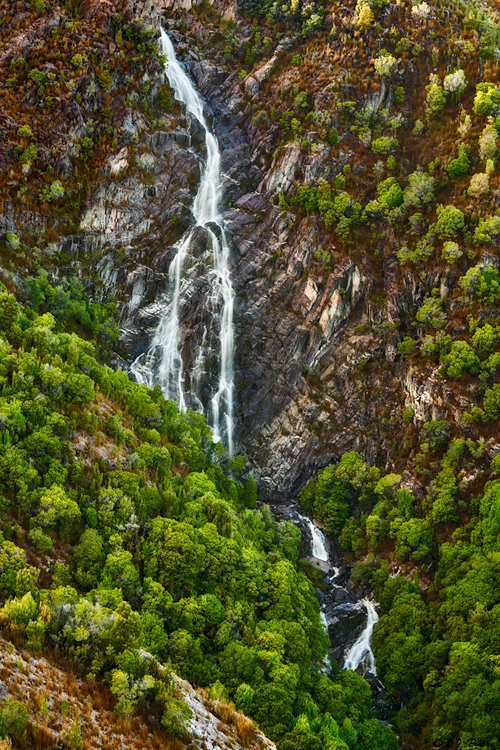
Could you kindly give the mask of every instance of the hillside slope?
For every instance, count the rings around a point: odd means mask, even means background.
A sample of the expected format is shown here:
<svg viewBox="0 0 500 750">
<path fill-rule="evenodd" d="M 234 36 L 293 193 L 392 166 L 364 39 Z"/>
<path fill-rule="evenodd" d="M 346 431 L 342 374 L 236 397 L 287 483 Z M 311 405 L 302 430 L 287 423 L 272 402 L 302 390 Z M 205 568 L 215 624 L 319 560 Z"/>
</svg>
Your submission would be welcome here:
<svg viewBox="0 0 500 750">
<path fill-rule="evenodd" d="M 404 747 L 499 748 L 498 534 L 500 307 L 498 140 L 500 133 L 499 29 L 492 9 L 459 2 L 268 2 L 222 3 L 22 0 L 1 3 L 0 98 L 2 105 L 0 249 L 2 264 L 2 464 L 5 627 L 25 634 L 31 648 L 54 643 L 112 686 L 126 713 L 139 706 L 137 652 L 144 647 L 194 683 L 226 697 L 253 717 L 280 749 L 393 747 L 394 736 L 370 717 L 369 687 L 351 673 L 320 676 L 326 645 L 312 585 L 297 569 L 298 541 L 293 527 L 276 523 L 256 501 L 298 497 L 340 544 L 359 584 L 370 587 L 380 602 L 381 618 L 374 632 L 375 655 L 392 702 L 394 726 Z M 174 97 L 157 40 L 161 22 L 204 101 L 206 120 L 218 139 L 224 181 L 222 214 L 229 243 L 234 300 L 235 441 L 249 462 L 227 456 L 198 413 L 181 414 L 159 392 L 133 383 L 124 372 L 149 348 L 168 302 L 168 284 L 179 238 L 194 224 L 191 209 L 207 159 L 205 134 Z M 217 357 L 211 349 L 207 368 L 200 367 L 213 266 L 208 226 L 193 229 L 187 272 L 194 286 L 179 314 L 179 347 L 188 383 L 197 380 L 204 407 L 213 396 Z M 133 657 L 112 643 L 120 617 L 129 623 Z M 89 646 L 91 612 L 102 612 L 95 653 Z M 71 611 L 70 623 L 52 619 L 63 605 Z M 177 698 L 157 685 L 166 707 Z"/>
</svg>

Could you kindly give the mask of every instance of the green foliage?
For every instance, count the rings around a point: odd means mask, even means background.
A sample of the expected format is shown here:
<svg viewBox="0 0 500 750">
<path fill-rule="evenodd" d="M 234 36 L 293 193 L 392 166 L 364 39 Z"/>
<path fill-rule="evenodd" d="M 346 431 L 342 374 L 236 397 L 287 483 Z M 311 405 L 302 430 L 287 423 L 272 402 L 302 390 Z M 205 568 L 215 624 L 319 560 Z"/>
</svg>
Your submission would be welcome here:
<svg viewBox="0 0 500 750">
<path fill-rule="evenodd" d="M 1 710 L 1 717 L 7 726 L 9 733 L 15 736 L 21 735 L 24 731 L 26 727 L 28 719 L 28 710 L 22 703 L 16 700 L 7 700 L 4 704 Z"/>
<path fill-rule="evenodd" d="M 442 256 L 446 259 L 447 263 L 451 265 L 463 255 L 463 251 L 459 247 L 458 243 L 449 241 L 444 243 L 442 252 Z"/>
<path fill-rule="evenodd" d="M 14 593 L 15 589 L 17 573 L 26 566 L 25 553 L 21 548 L 16 547 L 13 542 L 5 540 L 0 541 L 0 588 L 8 593 Z"/>
<path fill-rule="evenodd" d="M 404 87 L 400 86 L 394 89 L 394 96 L 396 103 L 400 105 L 404 103 L 405 102 L 406 94 Z"/>
<path fill-rule="evenodd" d="M 474 231 L 474 241 L 479 244 L 482 243 L 496 245 L 500 231 L 500 216 L 494 216 L 485 219 L 481 219 Z"/>
<path fill-rule="evenodd" d="M 429 445 L 430 449 L 434 450 L 443 446 L 448 442 L 449 436 L 449 426 L 446 420 L 432 420 L 434 421 L 427 422 L 422 426 L 421 433 L 421 439 Z"/>
<path fill-rule="evenodd" d="M 462 176 L 470 173 L 471 169 L 471 164 L 468 157 L 469 151 L 469 147 L 463 144 L 458 147 L 458 155 L 456 159 L 451 160 L 447 167 L 448 174 L 452 180 L 454 180 Z"/>
<path fill-rule="evenodd" d="M 373 140 L 371 145 L 373 153 L 379 155 L 386 155 L 390 153 L 397 144 L 395 140 L 387 136 L 382 136 L 378 138 Z"/>
<path fill-rule="evenodd" d="M 484 410 L 487 418 L 491 420 L 496 420 L 500 415 L 500 386 L 496 384 L 491 388 L 486 389 L 483 401 Z"/>
<path fill-rule="evenodd" d="M 8 249 L 15 251 L 19 249 L 20 245 L 20 241 L 17 235 L 13 233 L 7 233 L 5 237 L 5 242 Z"/>
<path fill-rule="evenodd" d="M 59 199 L 64 196 L 65 191 L 63 185 L 59 180 L 55 180 L 46 188 L 40 192 L 40 198 L 43 202 L 47 202 Z"/>
<path fill-rule="evenodd" d="M 464 276 L 460 278 L 459 283 L 463 290 L 469 295 L 474 298 L 479 299 L 489 304 L 494 304 L 500 297 L 500 274 L 497 268 L 491 267 L 483 267 L 476 265 L 468 270 Z"/>
<path fill-rule="evenodd" d="M 75 662 L 98 678 L 106 676 L 117 700 L 116 713 L 127 718 L 140 706 L 160 717 L 164 728 L 181 738 L 191 717 L 160 662 L 169 662 L 178 674 L 201 686 L 217 686 L 278 739 L 307 724 L 302 715 L 307 704 L 318 721 L 309 724 L 312 739 L 319 743 L 325 714 L 329 713 L 344 738 L 359 730 L 370 736 L 373 750 L 385 750 L 387 737 L 373 733 L 368 686 L 356 674 L 354 686 L 347 677 L 321 678 L 319 669 L 328 645 L 312 583 L 296 568 L 301 534 L 292 522 L 276 522 L 267 506 L 256 509 L 257 486 L 253 477 L 239 483 L 245 462 L 241 456 L 230 461 L 231 477 L 208 457 L 219 456 L 203 417 L 189 411 L 184 415 L 156 389 L 151 390 L 96 362 L 94 345 L 61 328 L 89 311 L 84 299 L 49 284 L 47 276 L 40 273 L 26 282 L 30 316 L 6 291 L 0 297 L 2 336 L 9 341 L 9 368 L 5 372 L 0 400 L 4 452 L 0 454 L 0 489 L 5 497 L 4 510 L 31 529 L 25 538 L 50 560 L 52 588 L 42 588 L 22 549 L 3 539 L 0 544 L 0 586 L 8 599 L 0 613 L 1 625 L 37 653 L 48 643 L 65 650 Z M 350 507 L 363 507 L 392 493 L 392 479 L 379 486 L 380 471 L 369 467 L 355 454 L 345 455 L 330 477 L 329 471 L 318 482 L 318 508 L 339 531 Z M 120 458 L 111 470 L 90 450 L 87 463 L 77 460 L 73 439 L 78 431 L 106 442 L 106 450 Z M 68 727 L 63 742 L 77 746 L 79 726 Z M 69 551 L 64 564 L 60 563 L 60 537 Z"/>
<path fill-rule="evenodd" d="M 434 226 L 435 231 L 438 237 L 445 239 L 452 239 L 464 229 L 465 225 L 465 218 L 463 212 L 459 209 L 451 205 L 445 207 L 439 206 L 437 210 L 438 216 L 438 220 Z"/>
<path fill-rule="evenodd" d="M 446 367 L 446 371 L 448 376 L 457 378 L 461 377 L 464 372 L 477 373 L 479 370 L 479 359 L 469 344 L 465 341 L 453 341 L 450 352 L 442 356 L 441 360 Z"/>
<path fill-rule="evenodd" d="M 34 136 L 33 132 L 31 128 L 28 124 L 25 124 L 18 129 L 17 133 L 19 137 L 29 138 Z"/>
<path fill-rule="evenodd" d="M 427 112 L 429 116 L 435 116 L 439 114 L 446 105 L 446 98 L 442 86 L 434 82 L 426 87 L 427 94 L 426 98 Z"/>
<path fill-rule="evenodd" d="M 414 418 L 414 409 L 411 407 L 405 407 L 403 411 L 403 422 L 404 424 L 408 424 L 412 422 Z"/>
<path fill-rule="evenodd" d="M 38 153 L 38 147 L 35 145 L 30 145 L 23 150 L 19 157 L 22 164 L 28 165 L 32 162 L 36 160 Z"/>
<path fill-rule="evenodd" d="M 427 297 L 416 314 L 416 319 L 418 322 L 436 329 L 442 328 L 446 323 L 446 314 L 442 308 L 442 300 L 434 297 Z"/>
<path fill-rule="evenodd" d="M 171 91 L 169 86 L 165 84 L 158 87 L 158 101 L 163 110 L 169 111 L 172 106 L 172 100 Z"/>
<path fill-rule="evenodd" d="M 56 529 L 63 535 L 69 531 L 73 525 L 76 525 L 80 519 L 80 510 L 77 503 L 73 500 L 68 498 L 63 487 L 53 484 L 51 488 L 44 491 L 40 499 L 40 511 L 37 516 L 33 519 L 33 523 L 45 528 L 51 528 Z"/>
<path fill-rule="evenodd" d="M 403 355 L 410 354 L 414 349 L 417 343 L 415 340 L 409 337 L 405 337 L 405 339 L 398 343 L 398 352 Z"/>
<path fill-rule="evenodd" d="M 302 505 L 316 517 L 323 522 L 325 532 L 336 536 L 340 534 L 348 517 L 355 507 L 368 507 L 370 503 L 375 497 L 375 486 L 380 476 L 379 470 L 364 463 L 356 452 L 345 453 L 337 466 L 330 466 L 320 472 L 317 479 L 313 480 L 306 485 L 302 493 L 301 500 Z"/>
<path fill-rule="evenodd" d="M 389 209 L 400 206 L 403 202 L 403 192 L 396 179 L 391 177 L 379 183 L 377 190 L 377 196 L 378 200 L 382 206 Z"/>
<path fill-rule="evenodd" d="M 500 113 L 500 91 L 495 84 L 488 82 L 484 82 L 476 85 L 476 92 L 473 109 L 475 114 L 486 116 L 495 116 Z"/>
<path fill-rule="evenodd" d="M 399 526 L 397 533 L 396 554 L 400 560 L 404 561 L 409 560 L 420 561 L 429 555 L 432 549 L 434 542 L 434 535 L 431 523 L 425 519 L 414 518 L 402 522 Z"/>
<path fill-rule="evenodd" d="M 435 178 L 420 170 L 418 170 L 408 175 L 408 185 L 404 191 L 404 201 L 406 206 L 411 207 L 417 207 L 430 205 L 434 199 L 434 194 Z"/>
</svg>

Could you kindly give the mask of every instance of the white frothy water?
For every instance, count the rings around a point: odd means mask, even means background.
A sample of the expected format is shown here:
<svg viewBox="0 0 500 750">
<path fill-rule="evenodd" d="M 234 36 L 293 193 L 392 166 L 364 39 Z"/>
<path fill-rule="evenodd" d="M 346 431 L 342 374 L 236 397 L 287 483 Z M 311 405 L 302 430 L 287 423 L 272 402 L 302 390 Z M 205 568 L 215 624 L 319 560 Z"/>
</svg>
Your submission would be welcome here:
<svg viewBox="0 0 500 750">
<path fill-rule="evenodd" d="M 367 622 L 365 628 L 345 656 L 343 669 L 356 670 L 362 662 L 364 668 L 364 673 L 368 672 L 376 676 L 377 672 L 374 655 L 370 645 L 373 628 L 379 617 L 373 602 L 365 597 L 362 601 L 367 611 Z M 325 538 L 323 532 L 307 517 L 296 514 L 308 525 L 312 535 L 312 557 L 327 563 L 329 556 L 325 544 Z M 332 581 L 340 575 L 340 568 L 332 566 L 331 586 L 338 588 L 344 588 Z M 328 621 L 322 608 L 319 615 L 328 634 Z"/>
<path fill-rule="evenodd" d="M 374 655 L 370 646 L 370 642 L 374 626 L 379 618 L 378 614 L 375 609 L 373 602 L 366 598 L 362 600 L 368 614 L 367 623 L 364 630 L 345 656 L 344 665 L 344 669 L 356 670 L 361 663 L 364 663 L 365 670 L 373 675 L 377 674 Z"/>
<path fill-rule="evenodd" d="M 215 442 L 225 442 L 229 455 L 233 456 L 233 361 L 234 339 L 233 321 L 234 297 L 229 267 L 229 249 L 218 207 L 221 199 L 221 183 L 220 152 L 216 138 L 210 131 L 204 118 L 202 101 L 185 72 L 177 60 L 172 42 L 161 28 L 161 48 L 167 60 L 165 68 L 168 79 L 177 99 L 184 104 L 189 115 L 199 122 L 205 133 L 207 159 L 199 188 L 193 203 L 192 210 L 196 226 L 206 227 L 209 235 L 213 253 L 213 268 L 210 275 L 210 290 L 207 300 L 207 308 L 212 311 L 213 326 L 217 327 L 220 348 L 219 361 L 218 387 L 210 401 L 207 416 L 212 429 Z M 156 330 L 149 350 L 138 357 L 132 365 L 131 370 L 138 382 L 153 386 L 155 382 L 159 383 L 166 398 L 174 399 L 182 411 L 188 406 L 184 385 L 184 363 L 180 346 L 181 329 L 179 319 L 179 311 L 184 295 L 189 296 L 190 284 L 183 279 L 183 269 L 194 231 L 192 227 L 177 246 L 178 251 L 169 269 L 170 303 Z M 189 399 L 200 410 L 205 410 L 197 392 L 202 371 L 204 342 L 203 341 L 195 364 L 194 380 L 195 392 L 189 394 Z M 217 226 L 218 233 L 205 226 L 209 223 Z"/>
<path fill-rule="evenodd" d="M 297 514 L 302 520 L 308 524 L 312 537 L 312 557 L 324 562 L 328 561 L 329 557 L 325 544 L 325 538 L 323 532 L 308 518 L 299 514 Z"/>
</svg>

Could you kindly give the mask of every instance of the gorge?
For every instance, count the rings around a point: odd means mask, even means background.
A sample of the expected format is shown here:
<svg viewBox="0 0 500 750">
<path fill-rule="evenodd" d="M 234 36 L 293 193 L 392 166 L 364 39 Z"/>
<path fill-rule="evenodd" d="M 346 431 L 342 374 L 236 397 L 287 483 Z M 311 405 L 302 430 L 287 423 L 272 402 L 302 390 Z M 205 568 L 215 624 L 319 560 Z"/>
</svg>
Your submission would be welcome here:
<svg viewBox="0 0 500 750">
<path fill-rule="evenodd" d="M 0 0 L 0 750 L 222 747 L 291 750 L 500 750 L 500 444 L 497 433 L 500 416 L 500 24 L 492 3 L 349 0 L 343 4 L 320 0 L 214 0 Z"/>
</svg>

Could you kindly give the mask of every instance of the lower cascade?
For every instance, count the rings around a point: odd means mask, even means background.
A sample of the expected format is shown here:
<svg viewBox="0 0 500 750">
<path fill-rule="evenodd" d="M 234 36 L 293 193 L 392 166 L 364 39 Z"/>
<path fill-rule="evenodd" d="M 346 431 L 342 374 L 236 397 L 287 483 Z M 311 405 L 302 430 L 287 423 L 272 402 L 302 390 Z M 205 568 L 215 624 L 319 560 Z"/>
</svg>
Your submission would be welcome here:
<svg viewBox="0 0 500 750">
<path fill-rule="evenodd" d="M 345 657 L 344 664 L 344 669 L 356 670 L 362 662 L 365 666 L 367 671 L 375 676 L 377 675 L 374 655 L 370 645 L 370 641 L 374 626 L 379 618 L 378 614 L 375 609 L 373 602 L 366 598 L 362 600 L 367 610 L 368 615 L 366 627 L 362 632 Z"/>
<path fill-rule="evenodd" d="M 217 140 L 208 127 L 203 112 L 203 102 L 176 58 L 173 44 L 165 31 L 161 28 L 161 48 L 166 59 L 165 72 L 176 97 L 185 107 L 188 115 L 200 125 L 205 135 L 206 160 L 200 184 L 192 206 L 195 225 L 186 232 L 177 245 L 177 253 L 169 268 L 166 301 L 151 344 L 133 363 L 130 369 L 138 382 L 150 386 L 159 383 L 166 398 L 175 400 L 182 411 L 189 407 L 206 414 L 216 442 L 223 442 L 230 456 L 234 454 L 233 435 L 233 360 L 234 340 L 233 319 L 234 297 L 229 266 L 229 249 L 219 208 L 221 196 L 221 158 Z M 207 232 L 213 256 L 209 290 L 206 299 L 210 330 L 206 327 L 191 371 L 187 373 L 182 350 L 182 331 L 180 316 L 182 308 L 196 292 L 195 279 L 184 274 L 194 233 L 200 226 Z M 217 383 L 208 392 L 201 387 L 209 379 Z M 218 362 L 218 373 L 210 372 L 209 360 Z"/>
<path fill-rule="evenodd" d="M 370 674 L 376 677 L 377 673 L 374 655 L 370 645 L 373 629 L 379 617 L 374 604 L 370 599 L 365 598 L 361 601 L 367 613 L 367 620 L 365 626 L 357 638 L 344 655 L 343 662 L 343 669 L 356 671 L 361 666 L 364 675 Z M 323 532 L 307 517 L 294 512 L 295 516 L 308 527 L 311 534 L 311 557 L 322 563 L 329 563 L 329 556 Z M 347 593 L 345 589 L 334 581 L 340 574 L 340 568 L 328 565 L 328 577 L 332 588 L 341 590 Z M 325 611 L 325 603 L 323 601 L 320 612 L 321 619 L 328 634 L 329 621 Z"/>
</svg>

